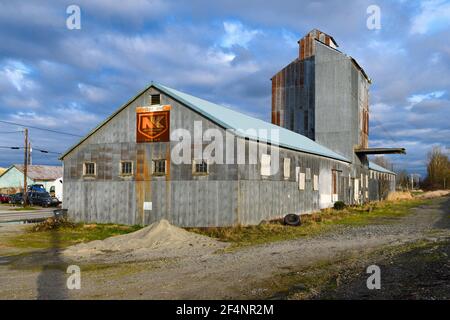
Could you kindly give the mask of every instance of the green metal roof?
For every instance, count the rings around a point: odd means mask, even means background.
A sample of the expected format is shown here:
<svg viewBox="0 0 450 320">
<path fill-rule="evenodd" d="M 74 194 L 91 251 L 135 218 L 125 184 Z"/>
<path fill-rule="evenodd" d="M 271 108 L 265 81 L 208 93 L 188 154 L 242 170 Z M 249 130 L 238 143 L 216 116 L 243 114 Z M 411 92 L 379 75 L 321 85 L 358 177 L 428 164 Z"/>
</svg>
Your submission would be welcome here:
<svg viewBox="0 0 450 320">
<path fill-rule="evenodd" d="M 154 87 L 172 97 L 226 129 L 230 129 L 237 135 L 242 137 L 269 143 L 295 150 L 313 154 L 348 162 L 351 162 L 341 155 L 325 147 L 302 135 L 259 119 L 247 115 L 211 102 L 176 90 L 162 85 L 153 83 Z M 278 136 L 271 136 L 271 130 L 278 130 Z"/>
<path fill-rule="evenodd" d="M 239 136 L 253 140 L 256 140 L 303 152 L 326 157 L 350 163 L 350 160 L 339 154 L 323 146 L 304 136 L 287 129 L 277 126 L 265 121 L 258 119 L 211 102 L 153 82 L 152 84 L 144 89 L 137 95 L 131 99 L 76 144 L 63 154 L 60 159 L 62 159 L 75 148 L 98 130 L 149 88 L 154 87 L 164 93 L 226 129 L 229 129 Z M 278 137 L 271 135 L 271 130 L 278 129 Z M 259 129 L 265 130 L 267 134 L 267 138 Z"/>
<path fill-rule="evenodd" d="M 395 173 L 381 166 L 376 164 L 376 163 L 369 161 L 369 169 L 372 170 L 378 171 L 384 173 L 394 174 L 395 176 Z"/>
</svg>

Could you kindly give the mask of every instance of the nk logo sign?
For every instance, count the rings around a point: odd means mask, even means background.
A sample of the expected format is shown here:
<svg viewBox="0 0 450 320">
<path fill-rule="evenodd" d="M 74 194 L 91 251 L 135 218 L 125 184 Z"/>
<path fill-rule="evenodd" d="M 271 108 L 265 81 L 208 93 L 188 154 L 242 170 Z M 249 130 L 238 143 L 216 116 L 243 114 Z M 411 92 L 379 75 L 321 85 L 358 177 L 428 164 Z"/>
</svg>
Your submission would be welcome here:
<svg viewBox="0 0 450 320">
<path fill-rule="evenodd" d="M 137 114 L 136 123 L 137 127 L 136 134 L 136 142 L 166 142 L 170 140 L 170 106 L 163 106 L 161 111 L 161 109 L 154 111 L 148 111 L 152 108 L 141 107 L 137 109 Z"/>
</svg>

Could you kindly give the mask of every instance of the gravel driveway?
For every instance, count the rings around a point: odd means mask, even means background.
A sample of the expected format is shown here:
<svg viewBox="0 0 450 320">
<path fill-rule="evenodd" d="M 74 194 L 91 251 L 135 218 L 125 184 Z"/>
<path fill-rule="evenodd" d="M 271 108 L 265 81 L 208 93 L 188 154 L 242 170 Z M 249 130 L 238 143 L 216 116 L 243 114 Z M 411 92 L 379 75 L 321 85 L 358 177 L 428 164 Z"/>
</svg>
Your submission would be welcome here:
<svg viewBox="0 0 450 320">
<path fill-rule="evenodd" d="M 81 290 L 67 290 L 65 269 L 69 262 L 59 259 L 56 252 L 53 260 L 60 263 L 34 266 L 25 260 L 12 263 L 0 259 L 0 298 L 5 299 L 65 298 L 82 299 L 213 299 L 266 298 L 273 295 L 273 282 L 290 273 L 322 263 L 336 263 L 350 255 L 354 257 L 388 246 L 395 246 L 423 239 L 437 241 L 450 238 L 449 210 L 450 206 L 450 197 L 433 199 L 431 204 L 413 209 L 411 214 L 401 218 L 376 221 L 369 225 L 356 227 L 350 226 L 340 226 L 326 233 L 316 236 L 243 248 L 229 253 L 219 253 L 190 258 L 188 257 L 116 264 L 89 265 L 81 266 Z M 39 261 L 39 257 L 33 256 L 32 261 Z"/>
</svg>

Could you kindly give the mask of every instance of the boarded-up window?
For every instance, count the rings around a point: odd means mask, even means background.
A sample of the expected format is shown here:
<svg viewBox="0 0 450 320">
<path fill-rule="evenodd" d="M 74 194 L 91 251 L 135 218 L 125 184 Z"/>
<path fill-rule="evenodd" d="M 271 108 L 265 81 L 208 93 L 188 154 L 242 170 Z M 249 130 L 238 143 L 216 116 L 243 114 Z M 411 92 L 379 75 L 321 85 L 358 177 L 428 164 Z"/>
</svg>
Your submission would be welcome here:
<svg viewBox="0 0 450 320">
<path fill-rule="evenodd" d="M 284 173 L 284 178 L 287 179 L 290 177 L 290 158 L 284 158 L 284 167 L 283 165 L 284 171 L 283 169 Z"/>
<path fill-rule="evenodd" d="M 313 178 L 313 190 L 315 191 L 319 190 L 319 179 L 318 175 L 314 175 Z"/>
<path fill-rule="evenodd" d="M 153 94 L 150 96 L 151 104 L 152 105 L 160 105 L 161 103 L 160 94 Z"/>
<path fill-rule="evenodd" d="M 332 170 L 332 194 L 338 194 L 338 176 L 338 171 L 334 170 Z"/>
<path fill-rule="evenodd" d="M 305 190 L 305 173 L 300 172 L 299 175 L 298 184 L 299 182 L 299 190 Z"/>
<path fill-rule="evenodd" d="M 271 174 L 271 160 L 270 155 L 266 154 L 262 154 L 261 157 L 261 175 L 266 176 L 270 176 Z"/>
<path fill-rule="evenodd" d="M 90 176 L 95 176 L 96 174 L 96 163 L 92 162 L 85 162 L 83 168 L 83 175 Z"/>
</svg>

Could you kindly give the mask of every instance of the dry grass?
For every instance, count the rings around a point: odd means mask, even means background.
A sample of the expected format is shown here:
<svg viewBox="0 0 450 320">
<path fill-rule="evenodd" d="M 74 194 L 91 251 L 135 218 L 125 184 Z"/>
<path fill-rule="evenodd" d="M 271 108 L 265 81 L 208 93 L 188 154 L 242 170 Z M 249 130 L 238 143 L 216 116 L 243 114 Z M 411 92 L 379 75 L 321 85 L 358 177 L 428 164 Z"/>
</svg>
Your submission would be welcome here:
<svg viewBox="0 0 450 320">
<path fill-rule="evenodd" d="M 430 191 L 419 194 L 415 197 L 422 199 L 430 199 L 443 196 L 450 194 L 450 190 L 436 190 L 434 191 Z"/>
<path fill-rule="evenodd" d="M 402 192 L 396 191 L 398 192 L 392 192 L 388 194 L 387 200 L 390 201 L 404 200 L 408 200 L 413 199 L 413 197 L 410 192 Z"/>
<path fill-rule="evenodd" d="M 360 206 L 348 207 L 343 210 L 325 209 L 319 212 L 306 215 L 302 215 L 302 225 L 297 227 L 283 225 L 280 221 L 274 221 L 254 226 L 219 227 L 197 228 L 188 228 L 189 231 L 198 233 L 215 238 L 219 240 L 232 243 L 231 248 L 253 245 L 277 241 L 282 241 L 315 235 L 340 225 L 358 226 L 372 223 L 378 220 L 382 223 L 386 223 L 385 218 L 391 218 L 387 221 L 392 221 L 409 213 L 411 208 L 428 203 L 428 200 L 421 200 L 416 199 L 410 200 L 375 202 Z"/>
</svg>

